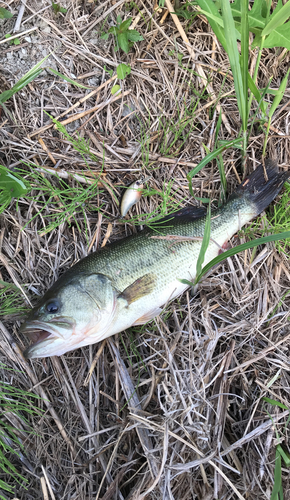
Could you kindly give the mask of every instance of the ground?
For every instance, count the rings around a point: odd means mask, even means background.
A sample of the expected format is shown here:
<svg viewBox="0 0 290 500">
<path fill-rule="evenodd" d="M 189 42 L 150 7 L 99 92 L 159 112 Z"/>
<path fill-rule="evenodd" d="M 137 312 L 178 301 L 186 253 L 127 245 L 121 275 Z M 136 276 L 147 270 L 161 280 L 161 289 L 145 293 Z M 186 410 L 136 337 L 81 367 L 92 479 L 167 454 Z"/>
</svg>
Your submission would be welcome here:
<svg viewBox="0 0 290 500">
<path fill-rule="evenodd" d="M 167 306 L 161 315 L 146 325 L 132 328 L 112 339 L 58 357 L 25 361 L 21 354 L 29 342 L 19 331 L 22 310 L 27 311 L 68 267 L 87 254 L 140 229 L 145 214 L 165 212 L 190 204 L 200 206 L 200 199 L 210 198 L 216 207 L 223 197 L 217 160 L 210 162 L 192 179 L 193 197 L 186 176 L 215 146 L 215 142 L 237 138 L 241 124 L 228 58 L 203 15 L 193 16 L 194 7 L 188 6 L 191 18 L 179 17 L 194 53 L 190 53 L 169 13 L 164 21 L 165 7 L 153 14 L 154 2 L 121 0 L 60 2 L 66 12 L 54 12 L 49 0 L 27 1 L 18 33 L 20 45 L 2 43 L 0 55 L 0 93 L 10 88 L 44 56 L 43 72 L 6 102 L 0 117 L 0 163 L 15 172 L 20 168 L 31 189 L 17 204 L 15 198 L 0 216 L 1 301 L 0 355 L 2 382 L 27 392 L 27 406 L 39 413 L 20 412 L 26 422 L 11 409 L 2 418 L 13 427 L 23 446 L 20 458 L 7 454 L 17 471 L 28 480 L 27 486 L 0 470 L 0 478 L 15 487 L 14 494 L 1 492 L 4 498 L 30 500 L 48 498 L 60 500 L 123 499 L 270 499 L 274 481 L 275 449 L 280 442 L 287 453 L 289 402 L 289 291 L 290 268 L 287 254 L 271 242 L 223 261 L 194 288 Z M 260 163 L 266 128 L 256 122 L 250 134 L 245 173 L 242 167 L 240 148 L 222 152 L 228 194 L 232 193 L 240 181 Z M 289 165 L 289 146 L 290 85 L 274 115 L 266 152 L 284 171 Z M 263 50 L 258 79 L 260 89 L 266 87 L 272 75 L 271 88 L 278 89 L 289 65 L 289 53 L 280 48 Z M 116 24 L 116 17 L 130 18 L 144 40 L 136 42 L 129 52 L 116 51 L 112 35 L 106 40 L 100 37 Z M 142 176 L 150 177 L 146 193 L 124 221 L 119 218 L 120 189 Z M 255 226 L 236 235 L 229 244 L 233 246 L 263 234 L 263 228 L 283 199 L 281 193 L 265 214 L 257 220 Z M 9 0 L 0 4 L 15 15 L 10 19 L 0 21 L 0 41 L 13 30 L 22 2 Z M 115 70 L 120 62 L 131 65 L 131 75 L 118 81 Z M 289 472 L 282 461 L 282 481 L 285 499 L 289 498 Z M 60 121 L 73 117 L 65 126 L 68 135 L 56 129 L 50 118 L 61 116 Z M 258 51 L 251 50 L 249 66 L 252 72 Z M 86 87 L 81 88 L 53 73 L 51 69 Z M 121 94 L 110 93 L 115 84 L 121 85 Z M 95 111 L 82 116 L 73 116 L 94 107 Z M 86 378 L 97 354 L 91 378 Z M 224 114 L 220 124 L 218 103 Z M 279 404 L 271 404 L 262 398 L 267 397 Z"/>
</svg>

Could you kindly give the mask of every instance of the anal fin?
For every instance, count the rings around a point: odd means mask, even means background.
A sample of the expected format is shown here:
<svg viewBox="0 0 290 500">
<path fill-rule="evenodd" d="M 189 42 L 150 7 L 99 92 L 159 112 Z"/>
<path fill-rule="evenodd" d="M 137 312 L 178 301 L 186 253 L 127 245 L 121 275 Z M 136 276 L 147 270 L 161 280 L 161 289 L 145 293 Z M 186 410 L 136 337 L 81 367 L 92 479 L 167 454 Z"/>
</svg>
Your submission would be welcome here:
<svg viewBox="0 0 290 500">
<path fill-rule="evenodd" d="M 160 308 L 156 308 L 148 312 L 134 322 L 132 326 L 142 325 L 148 322 L 158 315 L 162 312 L 162 309 Z"/>
</svg>

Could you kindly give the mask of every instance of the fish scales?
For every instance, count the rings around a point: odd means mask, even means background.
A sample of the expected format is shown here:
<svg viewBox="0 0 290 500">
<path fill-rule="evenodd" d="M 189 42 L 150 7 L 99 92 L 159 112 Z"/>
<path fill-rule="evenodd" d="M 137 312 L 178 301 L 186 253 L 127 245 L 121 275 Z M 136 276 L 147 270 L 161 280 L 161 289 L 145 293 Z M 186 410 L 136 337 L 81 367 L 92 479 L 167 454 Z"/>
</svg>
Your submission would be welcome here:
<svg viewBox="0 0 290 500">
<path fill-rule="evenodd" d="M 158 231 L 151 229 L 147 229 L 137 234 L 115 242 L 86 257 L 73 266 L 70 273 L 74 274 L 79 271 L 99 273 L 105 274 L 113 280 L 117 289 L 121 291 L 127 287 L 134 281 L 145 274 L 149 272 L 158 276 L 157 287 L 164 287 L 168 281 L 168 276 L 178 273 L 177 277 L 181 279 L 185 277 L 181 274 L 187 272 L 191 262 L 196 264 L 201 246 L 201 241 L 187 241 L 177 242 L 151 238 L 158 235 L 163 236 L 171 235 L 189 237 L 203 237 L 206 218 L 205 216 L 195 221 L 179 221 L 175 219 L 158 226 Z M 214 254 L 218 255 L 219 249 L 216 243 L 222 246 L 239 228 L 239 210 L 242 217 L 245 213 L 247 218 L 254 216 L 255 207 L 249 212 L 249 205 L 242 200 L 234 200 L 220 209 L 211 212 L 211 239 L 217 243 L 210 241 L 206 258 Z M 196 272 L 192 268 L 192 279 Z M 66 279 L 69 278 L 69 271 L 66 275 Z"/>
</svg>

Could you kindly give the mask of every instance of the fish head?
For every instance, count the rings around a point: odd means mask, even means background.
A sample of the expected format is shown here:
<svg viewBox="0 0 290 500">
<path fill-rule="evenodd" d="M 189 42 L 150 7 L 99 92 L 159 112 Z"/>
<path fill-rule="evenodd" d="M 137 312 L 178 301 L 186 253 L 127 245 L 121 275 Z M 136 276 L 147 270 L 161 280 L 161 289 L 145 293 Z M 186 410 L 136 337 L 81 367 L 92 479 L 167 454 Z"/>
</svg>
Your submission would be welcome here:
<svg viewBox="0 0 290 500">
<path fill-rule="evenodd" d="M 111 323 L 115 313 L 117 301 L 117 293 L 108 277 L 101 274 L 88 274 L 82 273 L 70 279 L 65 279 L 65 275 L 47 291 L 37 306 L 32 309 L 21 328 L 20 331 L 29 337 L 32 343 L 23 353 L 26 358 L 46 357 L 55 355 L 59 356 L 73 349 L 97 342 L 103 338 Z"/>
</svg>

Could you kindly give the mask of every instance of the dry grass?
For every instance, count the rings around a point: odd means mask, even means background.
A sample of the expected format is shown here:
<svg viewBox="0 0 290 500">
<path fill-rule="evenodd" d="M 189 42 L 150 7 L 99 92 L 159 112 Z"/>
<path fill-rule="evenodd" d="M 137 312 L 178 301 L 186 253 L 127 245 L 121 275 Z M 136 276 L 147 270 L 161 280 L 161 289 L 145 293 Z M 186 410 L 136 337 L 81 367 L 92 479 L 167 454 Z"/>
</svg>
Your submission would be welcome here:
<svg viewBox="0 0 290 500">
<path fill-rule="evenodd" d="M 15 386 L 41 395 L 39 406 L 45 410 L 42 416 L 30 418 L 35 434 L 24 437 L 21 421 L 14 422 L 24 443 L 27 463 L 16 462 L 17 469 L 30 480 L 28 490 L 16 486 L 16 498 L 28 500 L 47 498 L 62 500 L 122 499 L 269 499 L 273 483 L 276 429 L 287 446 L 288 430 L 285 426 L 289 412 L 262 402 L 263 395 L 289 405 L 289 294 L 269 322 L 268 317 L 289 288 L 290 268 L 288 260 L 270 244 L 258 250 L 252 263 L 252 251 L 229 259 L 200 284 L 194 297 L 188 292 L 167 307 L 164 313 L 148 325 L 132 328 L 116 338 L 69 353 L 61 357 L 27 362 L 20 356 L 26 340 L 18 334 L 19 320 L 5 316 L 1 324 L 0 361 L 20 371 L 13 373 L 2 370 L 2 378 Z M 233 84 L 227 59 L 203 16 L 196 17 L 186 36 L 195 54 L 188 52 L 170 16 L 161 24 L 162 11 L 150 21 L 154 2 L 135 0 L 141 13 L 134 7 L 130 13 L 145 41 L 135 45 L 128 56 L 113 52 L 113 39 L 105 42 L 98 37 L 105 18 L 111 23 L 130 5 L 125 0 L 98 2 L 62 2 L 69 12 L 56 16 L 50 7 L 39 14 L 34 14 L 50 3 L 28 0 L 19 32 L 37 26 L 36 38 L 11 48 L 7 45 L 0 57 L 1 91 L 8 89 L 23 72 L 15 54 L 25 48 L 29 56 L 24 63 L 30 67 L 52 50 L 48 65 L 90 87 L 91 97 L 83 99 L 89 92 L 66 83 L 48 72 L 42 75 L 6 103 L 11 116 L 2 115 L 0 124 L 1 162 L 11 168 L 31 160 L 40 167 L 58 168 L 71 185 L 78 189 L 73 175 L 83 173 L 89 178 L 101 172 L 103 156 L 104 164 L 101 179 L 105 181 L 94 201 L 96 206 L 103 204 L 100 213 L 86 208 L 87 239 L 83 213 L 76 211 L 76 223 L 63 223 L 53 231 L 45 233 L 46 221 L 40 213 L 41 195 L 12 204 L 1 216 L 0 259 L 2 280 L 16 284 L 22 291 L 25 305 L 32 303 L 74 262 L 100 247 L 105 238 L 114 241 L 135 230 L 133 226 L 116 221 L 120 186 L 132 182 L 142 173 L 154 176 L 149 185 L 159 191 L 174 177 L 172 192 L 174 199 L 192 203 L 185 174 L 206 155 L 204 144 L 212 150 L 218 114 L 212 109 L 220 92 L 227 95 L 219 100 L 225 116 L 220 132 L 220 139 L 236 138 L 240 125 Z M 289 141 L 290 91 L 289 87 L 275 117 L 267 154 L 285 167 L 289 162 Z M 79 153 L 49 124 L 45 111 L 65 119 L 98 106 L 96 110 L 67 124 L 70 134 L 90 140 L 91 150 L 101 161 L 90 161 L 90 173 Z M 273 87 L 278 87 L 289 63 L 289 54 L 279 61 L 280 50 L 264 50 L 259 76 L 260 88 L 266 85 L 274 73 Z M 219 198 L 220 180 L 217 166 L 211 163 L 194 178 L 193 189 L 198 197 Z M 159 127 L 160 119 L 176 124 L 188 117 L 195 101 L 197 106 L 183 135 L 189 134 L 183 144 L 180 137 L 169 152 L 161 152 L 165 138 L 170 146 L 173 134 Z M 242 178 L 239 150 L 231 150 L 223 154 L 229 193 Z M 132 64 L 132 74 L 123 83 L 123 92 L 116 101 L 110 91 L 115 82 L 102 68 L 114 69 L 120 61 Z M 248 171 L 261 157 L 264 132 L 255 128 L 248 147 Z M 161 200 L 155 195 L 141 200 L 131 213 L 151 212 Z M 207 92 L 197 101 L 196 93 L 204 93 L 200 68 L 211 81 L 212 95 Z M 284 499 L 290 498 L 289 472 L 283 468 Z M 96 352 L 99 356 L 89 383 L 84 383 Z M 12 31 L 15 18 L 0 25 L 3 34 Z M 140 143 L 147 137 L 148 155 L 146 162 Z M 17 12 L 21 3 L 11 0 L 7 3 Z M 173 50 L 183 54 L 182 69 Z M 16 58 L 5 61 L 9 50 Z M 57 209 L 47 207 L 46 214 Z"/>
</svg>

